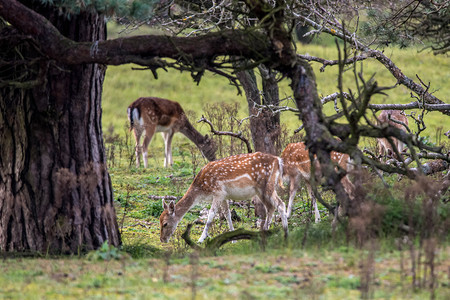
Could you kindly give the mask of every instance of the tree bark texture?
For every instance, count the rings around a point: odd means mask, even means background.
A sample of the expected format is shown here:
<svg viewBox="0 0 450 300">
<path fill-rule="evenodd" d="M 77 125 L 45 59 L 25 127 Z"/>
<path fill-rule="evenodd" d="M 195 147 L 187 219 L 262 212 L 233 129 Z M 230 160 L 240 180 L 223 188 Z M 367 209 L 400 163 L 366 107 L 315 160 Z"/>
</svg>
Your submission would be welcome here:
<svg viewBox="0 0 450 300">
<path fill-rule="evenodd" d="M 279 116 L 274 116 L 272 112 L 266 109 L 259 109 L 254 105 L 278 105 L 279 101 L 278 92 L 278 87 L 277 83 L 274 79 L 272 74 L 262 78 L 263 90 L 262 97 L 259 88 L 258 90 L 257 80 L 253 70 L 246 70 L 237 72 L 237 77 L 242 85 L 246 95 L 248 106 L 250 119 L 250 128 L 255 151 L 259 151 L 272 154 L 277 156 L 277 150 L 275 146 L 275 142 L 279 133 L 279 125 L 280 121 Z"/>
<path fill-rule="evenodd" d="M 106 167 L 106 156 L 102 137 L 101 116 L 101 94 L 105 71 L 103 66 L 96 64 L 68 65 L 46 60 L 38 53 L 33 54 L 42 61 L 41 65 L 49 66 L 31 89 L 21 89 L 9 86 L 0 88 L 0 139 L 2 143 L 0 150 L 0 251 L 33 251 L 59 253 L 71 253 L 98 248 L 107 240 L 114 246 L 120 245 L 120 239 L 113 202 L 111 182 Z M 106 29 L 103 16 L 85 13 L 67 19 L 48 7 L 44 8 L 32 7 L 47 17 L 62 34 L 75 41 L 90 42 L 106 39 Z M 16 51 L 32 51 L 24 47 L 17 47 Z"/>
</svg>

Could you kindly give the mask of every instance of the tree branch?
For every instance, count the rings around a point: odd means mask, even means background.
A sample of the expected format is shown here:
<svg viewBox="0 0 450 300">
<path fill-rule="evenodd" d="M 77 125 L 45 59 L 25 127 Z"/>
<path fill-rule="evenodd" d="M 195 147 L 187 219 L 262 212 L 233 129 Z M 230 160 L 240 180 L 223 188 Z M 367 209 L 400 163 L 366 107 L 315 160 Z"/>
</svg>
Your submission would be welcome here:
<svg viewBox="0 0 450 300">
<path fill-rule="evenodd" d="M 153 66 L 158 65 L 156 58 L 169 58 L 177 60 L 179 63 L 190 64 L 199 60 L 204 61 L 211 61 L 220 56 L 243 56 L 257 60 L 263 60 L 271 56 L 269 39 L 265 35 L 256 31 L 228 30 L 210 33 L 196 37 L 175 37 L 155 35 L 136 36 L 103 41 L 87 42 L 75 42 L 61 35 L 55 27 L 42 16 L 15 0 L 0 0 L 0 15 L 21 32 L 32 36 L 40 46 L 41 51 L 49 57 L 63 63 L 74 64 L 97 63 L 111 65 L 118 65 L 128 63 L 133 63 L 144 66 Z M 214 68 L 213 64 L 209 65 Z"/>
<path fill-rule="evenodd" d="M 424 109 L 428 111 L 441 111 L 450 110 L 450 104 L 423 104 L 417 101 L 416 101 L 406 104 L 369 104 L 368 107 L 376 111 L 383 110 L 398 110 L 419 109 Z"/>
<path fill-rule="evenodd" d="M 252 153 L 252 149 L 250 143 L 242 134 L 242 132 L 237 133 L 222 131 L 216 131 L 214 128 L 213 124 L 207 119 L 203 116 L 196 122 L 198 123 L 203 122 L 207 123 L 210 127 L 210 131 L 215 135 L 224 135 L 231 136 L 237 138 L 241 140 L 246 144 L 247 150 L 248 153 Z"/>
</svg>

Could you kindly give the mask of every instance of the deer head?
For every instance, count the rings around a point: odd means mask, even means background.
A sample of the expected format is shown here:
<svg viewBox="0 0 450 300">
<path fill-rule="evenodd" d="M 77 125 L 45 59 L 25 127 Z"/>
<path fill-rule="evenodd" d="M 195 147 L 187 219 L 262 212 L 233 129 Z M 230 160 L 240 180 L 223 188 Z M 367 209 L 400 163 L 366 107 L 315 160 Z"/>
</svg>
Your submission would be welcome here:
<svg viewBox="0 0 450 300">
<path fill-rule="evenodd" d="M 393 126 L 404 131 L 409 124 L 408 119 L 404 111 L 396 110 L 383 110 L 377 119 L 377 123 L 379 127 Z M 405 149 L 405 144 L 401 141 L 395 138 L 392 138 L 392 145 L 387 138 L 378 138 L 377 141 L 378 145 L 378 149 L 381 156 L 385 156 L 399 158 L 396 153 L 397 151 L 400 155 Z"/>
<path fill-rule="evenodd" d="M 169 203 L 168 205 L 164 199 L 163 201 L 163 206 L 164 210 L 160 217 L 160 238 L 161 242 L 168 242 L 169 239 L 173 234 L 179 222 L 176 217 L 175 214 L 175 203 L 172 199 Z"/>
</svg>

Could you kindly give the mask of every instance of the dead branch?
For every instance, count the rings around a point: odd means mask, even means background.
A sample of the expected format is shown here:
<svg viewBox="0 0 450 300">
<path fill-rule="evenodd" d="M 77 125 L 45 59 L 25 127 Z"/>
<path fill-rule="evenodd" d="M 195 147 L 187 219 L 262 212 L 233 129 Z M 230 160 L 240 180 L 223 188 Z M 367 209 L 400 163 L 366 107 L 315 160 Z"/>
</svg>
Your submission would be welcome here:
<svg viewBox="0 0 450 300">
<path fill-rule="evenodd" d="M 313 61 L 317 62 L 322 63 L 322 67 L 320 68 L 320 72 L 324 72 L 326 67 L 329 66 L 336 65 L 340 62 L 337 60 L 327 60 L 322 58 L 309 55 L 299 55 L 299 57 L 308 61 Z M 367 57 L 363 55 L 359 56 L 355 56 L 348 59 L 343 63 L 346 64 L 352 64 L 358 61 L 361 61 L 367 59 Z"/>
<path fill-rule="evenodd" d="M 148 198 L 154 200 L 179 200 L 180 198 L 175 196 L 167 195 L 163 196 L 153 195 L 149 195 Z"/>
<path fill-rule="evenodd" d="M 375 111 L 384 110 L 398 110 L 419 109 L 423 109 L 423 108 L 428 111 L 439 111 L 450 110 L 450 104 L 423 104 L 417 101 L 413 101 L 413 102 L 406 104 L 369 104 L 368 108 L 375 110 Z"/>
<path fill-rule="evenodd" d="M 204 250 L 205 249 L 201 247 L 196 244 L 190 237 L 190 232 L 192 228 L 193 224 L 191 223 L 189 223 L 185 231 L 181 236 L 190 247 L 199 252 Z"/>
<path fill-rule="evenodd" d="M 214 127 L 211 122 L 202 115 L 202 117 L 196 122 L 198 123 L 203 122 L 207 123 L 210 127 L 210 131 L 215 135 L 225 135 L 237 138 L 243 141 L 246 145 L 248 153 L 252 153 L 252 149 L 250 143 L 242 134 L 242 132 L 234 133 L 235 132 L 221 131 L 216 131 L 214 128 Z"/>
<path fill-rule="evenodd" d="M 244 239 L 251 240 L 261 240 L 279 231 L 278 229 L 266 231 L 250 231 L 243 228 L 240 228 L 233 231 L 228 231 L 215 237 L 212 239 L 206 242 L 205 247 L 202 247 L 196 244 L 190 237 L 190 232 L 192 228 L 193 224 L 189 223 L 185 231 L 182 235 L 182 237 L 189 246 L 195 250 L 204 253 L 213 253 L 225 244 L 231 242 Z"/>
</svg>

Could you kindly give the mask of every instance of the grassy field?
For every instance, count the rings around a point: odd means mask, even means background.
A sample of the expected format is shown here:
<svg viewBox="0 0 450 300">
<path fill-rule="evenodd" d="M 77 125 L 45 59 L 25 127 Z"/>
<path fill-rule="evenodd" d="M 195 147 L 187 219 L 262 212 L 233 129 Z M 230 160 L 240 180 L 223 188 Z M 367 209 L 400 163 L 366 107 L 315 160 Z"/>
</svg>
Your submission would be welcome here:
<svg viewBox="0 0 450 300">
<path fill-rule="evenodd" d="M 366 175 L 364 196 L 372 205 L 366 215 L 341 226 L 333 234 L 327 211 L 321 206 L 322 223 L 315 224 L 305 190 L 297 194 L 293 215 L 289 222 L 290 235 L 286 242 L 278 233 L 264 241 L 240 241 L 226 244 L 213 254 L 203 254 L 188 247 L 181 236 L 188 223 L 193 223 L 192 238 L 196 241 L 203 228 L 203 206 L 196 206 L 184 217 L 170 242 L 163 245 L 159 240 L 159 216 L 162 210 L 160 196 L 171 196 L 178 199 L 185 193 L 194 176 L 206 162 L 187 139 L 175 134 L 173 149 L 174 168 L 163 168 L 163 153 L 162 138 L 157 136 L 150 147 L 149 169 L 134 167 L 134 142 L 126 128 L 126 107 L 140 96 L 157 96 L 179 101 L 188 113 L 192 122 L 202 133 L 207 133 L 208 127 L 194 122 L 206 111 L 205 104 L 238 103 L 237 119 L 246 117 L 247 105 L 243 96 L 237 95 L 237 90 L 224 79 L 217 76 L 207 75 L 197 87 L 188 75 L 171 70 L 159 72 L 159 79 L 155 80 L 149 71 L 132 70 L 132 65 L 117 67 L 108 67 L 103 94 L 103 125 L 108 158 L 108 166 L 113 186 L 118 221 L 123 244 L 120 249 L 110 248 L 106 245 L 99 250 L 73 257 L 54 257 L 44 253 L 34 258 L 5 256 L 0 263 L 0 299 L 358 299 L 362 298 L 393 299 L 450 299 L 450 252 L 448 231 L 450 216 L 448 204 L 437 203 L 429 214 L 422 190 L 433 185 L 433 180 L 416 184 L 395 176 L 385 178 L 392 189 L 387 189 L 374 174 Z M 437 97 L 445 100 L 449 92 L 449 60 L 444 57 L 437 57 L 411 49 L 405 50 L 393 49 L 384 51 L 412 79 L 417 73 L 423 81 L 429 82 Z M 318 71 L 319 65 L 314 64 L 319 92 L 324 96 L 336 90 L 336 69 L 329 66 L 323 73 Z M 258 229 L 252 206 L 236 203 L 230 206 L 241 219 L 234 222 L 235 228 Z M 440 126 L 446 132 L 450 126 L 450 119 L 438 113 L 426 114 L 426 121 L 429 127 L 425 133 L 435 143 Z M 396 84 L 384 68 L 373 62 L 366 62 L 363 68 L 366 78 L 374 74 L 381 85 Z M 406 88 L 398 87 L 388 92 L 390 96 L 373 99 L 377 103 L 406 103 L 412 101 Z M 335 59 L 337 51 L 331 46 L 308 45 L 299 47 L 298 52 Z M 295 115 L 286 113 L 281 117 L 288 130 L 293 130 L 300 125 Z M 216 236 L 228 230 L 225 221 L 218 219 L 209 234 Z M 280 84 L 280 95 L 287 98 L 290 94 L 287 81 Z M 332 205 L 335 201 L 333 194 L 322 190 L 323 199 Z M 281 198 L 287 200 L 287 191 L 280 191 Z M 351 86 L 351 74 L 347 75 L 346 83 Z M 275 228 L 279 227 L 280 221 L 275 217 Z M 331 104 L 326 110 L 330 114 L 333 109 Z"/>
<path fill-rule="evenodd" d="M 430 293 L 427 289 L 411 288 L 411 275 L 406 271 L 410 266 L 406 258 L 401 260 L 402 253 L 396 251 L 386 254 L 377 254 L 375 260 L 367 260 L 371 252 L 342 248 L 337 249 L 321 249 L 298 251 L 274 250 L 249 254 L 231 255 L 223 255 L 212 257 L 199 257 L 193 254 L 180 258 L 160 259 L 149 258 L 143 259 L 122 258 L 108 261 L 93 261 L 82 258 L 58 259 L 45 258 L 33 259 L 9 259 L 1 262 L 2 272 L 0 276 L 0 299 L 190 299 L 360 299 L 365 267 L 374 268 L 373 279 L 368 292 L 363 294 L 365 298 L 378 299 L 430 299 Z M 440 256 L 437 270 L 439 283 L 447 281 L 446 285 L 435 290 L 435 299 L 446 299 L 450 296 L 445 261 L 449 258 L 448 253 Z"/>
</svg>

